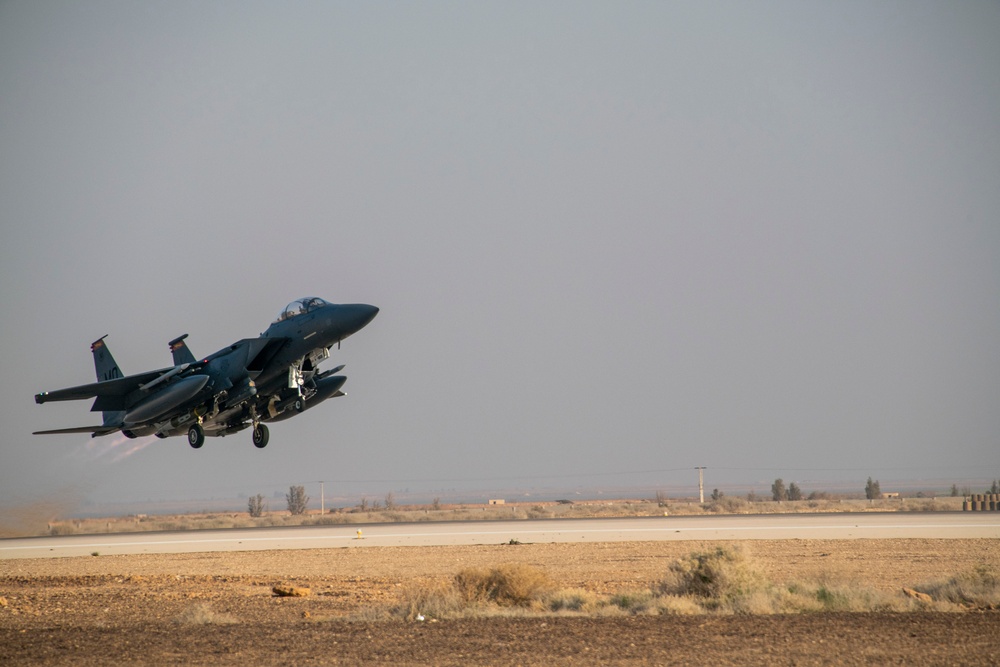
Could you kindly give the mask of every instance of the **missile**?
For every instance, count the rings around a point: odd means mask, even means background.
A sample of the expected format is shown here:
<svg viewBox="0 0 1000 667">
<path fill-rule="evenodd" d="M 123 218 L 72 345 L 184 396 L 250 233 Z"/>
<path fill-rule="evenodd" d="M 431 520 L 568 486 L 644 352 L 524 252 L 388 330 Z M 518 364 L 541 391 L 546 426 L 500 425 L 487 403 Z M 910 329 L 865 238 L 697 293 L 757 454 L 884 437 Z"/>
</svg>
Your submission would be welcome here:
<svg viewBox="0 0 1000 667">
<path fill-rule="evenodd" d="M 320 379 L 316 380 L 316 393 L 309 401 L 310 407 L 315 404 L 333 396 L 343 386 L 347 379 L 346 376 L 327 376 Z"/>
<path fill-rule="evenodd" d="M 166 413 L 194 397 L 209 382 L 209 376 L 198 374 L 181 379 L 166 386 L 130 408 L 123 420 L 125 424 L 136 424 L 150 421 L 161 415 Z M 158 383 L 164 377 L 162 376 L 150 384 Z"/>
<path fill-rule="evenodd" d="M 264 420 L 271 422 L 281 421 L 317 405 L 328 398 L 344 395 L 340 390 L 346 381 L 346 376 L 328 376 L 315 381 L 316 391 L 306 402 L 297 395 L 276 403 L 269 411 L 270 417 Z M 301 410 L 295 409 L 296 403 L 301 401 Z"/>
<path fill-rule="evenodd" d="M 225 405 L 230 407 L 238 405 L 244 401 L 256 395 L 257 391 L 255 384 L 252 380 L 248 380 L 230 392 L 225 401 Z"/>
<path fill-rule="evenodd" d="M 190 364 L 184 362 L 184 364 L 177 366 L 160 376 L 146 384 L 142 385 L 138 388 L 141 391 L 146 392 L 158 385 L 168 380 L 187 369 Z"/>
<path fill-rule="evenodd" d="M 339 372 L 345 368 L 345 365 L 339 365 L 339 366 L 324 372 L 318 374 L 316 377 L 317 380 L 325 378 L 333 375 Z"/>
<path fill-rule="evenodd" d="M 281 414 L 284 413 L 291 408 L 295 408 L 298 413 L 306 409 L 305 401 L 301 396 L 293 395 L 291 397 L 275 403 L 269 408 L 269 413 L 272 417 L 276 417 Z M 298 405 L 299 407 L 294 407 Z"/>
</svg>

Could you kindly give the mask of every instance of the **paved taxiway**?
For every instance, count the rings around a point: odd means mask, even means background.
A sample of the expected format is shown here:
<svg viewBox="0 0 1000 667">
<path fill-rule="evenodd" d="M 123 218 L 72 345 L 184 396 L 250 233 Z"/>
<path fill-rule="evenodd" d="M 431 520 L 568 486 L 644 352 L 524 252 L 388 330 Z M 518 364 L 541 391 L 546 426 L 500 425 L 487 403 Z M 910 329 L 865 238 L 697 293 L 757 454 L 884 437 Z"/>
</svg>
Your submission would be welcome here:
<svg viewBox="0 0 1000 667">
<path fill-rule="evenodd" d="M 383 546 L 427 546 L 497 544 L 516 540 L 520 542 L 589 542 L 691 540 L 923 538 L 1000 538 L 1000 513 L 854 513 L 850 514 L 799 514 L 591 519 L 550 519 L 507 521 L 414 523 L 408 524 L 368 524 L 190 531 L 186 532 L 101 534 L 5 539 L 0 540 L 0 559 L 61 557 L 100 554 L 180 553 Z"/>
</svg>

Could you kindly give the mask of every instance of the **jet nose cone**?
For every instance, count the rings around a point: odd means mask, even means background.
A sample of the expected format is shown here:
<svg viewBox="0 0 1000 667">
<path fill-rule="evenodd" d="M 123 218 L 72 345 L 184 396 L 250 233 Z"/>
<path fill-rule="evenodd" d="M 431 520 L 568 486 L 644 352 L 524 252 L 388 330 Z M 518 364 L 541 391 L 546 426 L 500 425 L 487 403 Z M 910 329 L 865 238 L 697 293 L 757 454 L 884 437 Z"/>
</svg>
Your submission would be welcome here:
<svg viewBox="0 0 1000 667">
<path fill-rule="evenodd" d="M 341 306 L 351 323 L 351 328 L 355 331 L 359 330 L 365 326 L 373 320 L 379 311 L 378 307 L 366 304 L 350 304 Z"/>
</svg>

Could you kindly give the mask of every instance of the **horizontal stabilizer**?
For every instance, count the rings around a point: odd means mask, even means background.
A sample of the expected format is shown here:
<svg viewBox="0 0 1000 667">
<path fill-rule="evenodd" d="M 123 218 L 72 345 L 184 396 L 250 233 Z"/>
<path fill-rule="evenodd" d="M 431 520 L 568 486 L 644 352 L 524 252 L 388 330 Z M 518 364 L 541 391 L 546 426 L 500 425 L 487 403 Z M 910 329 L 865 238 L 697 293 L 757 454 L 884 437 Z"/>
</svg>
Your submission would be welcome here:
<svg viewBox="0 0 1000 667">
<path fill-rule="evenodd" d="M 39 431 L 33 432 L 33 435 L 60 434 L 83 433 L 90 433 L 95 437 L 109 434 L 119 430 L 121 426 L 105 425 L 100 425 L 96 426 L 75 427 L 69 428 Z"/>
</svg>

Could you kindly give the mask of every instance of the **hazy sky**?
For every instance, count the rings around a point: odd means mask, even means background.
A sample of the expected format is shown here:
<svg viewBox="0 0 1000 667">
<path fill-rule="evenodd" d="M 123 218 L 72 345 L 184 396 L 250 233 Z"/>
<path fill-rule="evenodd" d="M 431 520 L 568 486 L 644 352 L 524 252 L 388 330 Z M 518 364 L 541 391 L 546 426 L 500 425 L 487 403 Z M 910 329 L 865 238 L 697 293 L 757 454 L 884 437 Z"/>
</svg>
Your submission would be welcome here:
<svg viewBox="0 0 1000 667">
<path fill-rule="evenodd" d="M 706 465 L 709 487 L 766 480 L 1000 478 L 1000 5 L 994 2 L 487 2 L 483 3 L 169 2 L 4 2 L 0 7 L 0 301 L 2 309 L 0 503 L 22 503 L 56 491 L 86 499 L 198 498 L 264 492 L 324 479 L 327 493 L 509 487 L 659 484 L 670 490 L 695 483 L 694 466 Z M 98 423 L 89 401 L 35 406 L 34 393 L 93 381 L 90 343 L 103 334 L 126 374 L 170 365 L 167 341 L 183 333 L 199 355 L 262 332 L 287 302 L 305 295 L 378 305 L 382 313 L 327 363 L 347 363 L 347 396 L 271 428 L 271 445 L 258 452 L 246 432 L 192 450 L 184 440 L 31 436 L 30 431 Z"/>
</svg>

